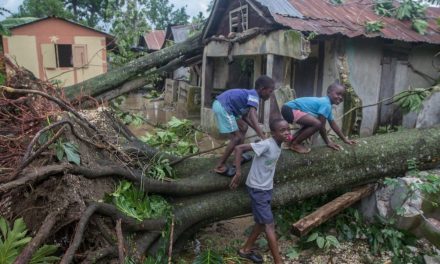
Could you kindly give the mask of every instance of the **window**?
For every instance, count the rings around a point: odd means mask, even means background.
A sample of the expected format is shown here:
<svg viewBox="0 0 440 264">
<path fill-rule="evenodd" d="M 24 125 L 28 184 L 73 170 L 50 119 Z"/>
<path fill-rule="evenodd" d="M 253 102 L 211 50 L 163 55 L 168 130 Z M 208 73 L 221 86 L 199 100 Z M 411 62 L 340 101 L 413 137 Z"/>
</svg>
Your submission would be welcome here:
<svg viewBox="0 0 440 264">
<path fill-rule="evenodd" d="M 43 58 L 43 66 L 46 68 L 52 68 L 73 67 L 78 68 L 82 67 L 86 67 L 88 64 L 87 58 L 86 45 L 57 44 L 42 44 L 41 46 Z"/>
<path fill-rule="evenodd" d="M 229 15 L 230 27 L 230 32 L 240 32 L 244 31 L 248 29 L 248 4 L 241 6 L 240 7 L 230 11 Z"/>
<path fill-rule="evenodd" d="M 72 45 L 58 44 L 56 44 L 56 51 L 57 63 L 57 67 L 73 67 L 72 52 Z"/>
</svg>

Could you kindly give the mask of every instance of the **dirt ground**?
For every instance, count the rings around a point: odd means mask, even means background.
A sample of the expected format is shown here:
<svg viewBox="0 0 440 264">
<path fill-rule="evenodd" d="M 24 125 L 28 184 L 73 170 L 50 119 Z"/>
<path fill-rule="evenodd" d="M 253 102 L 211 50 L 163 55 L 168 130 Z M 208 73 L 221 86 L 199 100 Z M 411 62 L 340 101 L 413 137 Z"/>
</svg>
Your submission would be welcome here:
<svg viewBox="0 0 440 264">
<path fill-rule="evenodd" d="M 177 263 L 191 263 L 198 253 L 204 250 L 209 249 L 223 253 L 225 263 L 240 263 L 247 264 L 252 262 L 239 258 L 236 252 L 239 247 L 243 245 L 254 223 L 251 215 L 248 215 L 228 220 L 217 222 L 199 231 L 180 256 Z M 289 259 L 288 255 L 292 247 L 296 246 L 298 238 L 294 237 L 291 241 L 283 238 L 279 239 L 279 245 L 284 263 L 289 264 L 363 264 L 372 263 L 391 264 L 391 253 L 380 256 L 373 256 L 370 251 L 367 241 L 363 240 L 359 240 L 351 242 L 341 242 L 340 248 L 333 248 L 327 251 L 321 250 L 314 248 L 302 250 L 297 258 L 293 259 Z M 264 259 L 264 263 L 273 263 L 273 261 L 267 243 L 265 243 L 262 235 L 257 243 L 258 249 Z M 429 247 L 428 241 L 420 240 L 417 244 L 417 248 Z"/>
</svg>

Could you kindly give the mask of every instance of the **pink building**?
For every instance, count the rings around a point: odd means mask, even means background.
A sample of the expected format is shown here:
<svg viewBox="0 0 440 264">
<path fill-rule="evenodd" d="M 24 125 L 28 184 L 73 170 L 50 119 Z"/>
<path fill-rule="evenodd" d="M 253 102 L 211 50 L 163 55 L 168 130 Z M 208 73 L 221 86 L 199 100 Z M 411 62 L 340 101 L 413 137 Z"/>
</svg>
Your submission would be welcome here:
<svg viewBox="0 0 440 264">
<path fill-rule="evenodd" d="M 19 65 L 24 67 L 29 70 L 37 77 L 43 80 L 52 80 L 57 82 L 62 86 L 67 86 L 81 82 L 106 72 L 107 70 L 107 48 L 114 38 L 111 35 L 79 24 L 65 19 L 53 17 L 48 17 L 9 28 L 11 35 L 2 37 L 3 43 L 4 54 Z"/>
</svg>

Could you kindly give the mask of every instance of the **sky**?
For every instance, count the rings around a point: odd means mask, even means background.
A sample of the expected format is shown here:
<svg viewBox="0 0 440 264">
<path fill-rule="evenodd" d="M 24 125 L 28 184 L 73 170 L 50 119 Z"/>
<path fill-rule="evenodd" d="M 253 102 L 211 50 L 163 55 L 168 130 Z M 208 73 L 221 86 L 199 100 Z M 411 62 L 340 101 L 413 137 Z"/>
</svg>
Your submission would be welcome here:
<svg viewBox="0 0 440 264">
<path fill-rule="evenodd" d="M 169 0 L 169 2 L 173 4 L 177 8 L 179 8 L 186 5 L 187 12 L 190 17 L 194 16 L 198 14 L 201 10 L 206 18 L 209 15 L 206 11 L 209 1 L 210 0 L 184 0 L 186 1 L 178 0 Z M 14 13 L 18 11 L 18 7 L 20 6 L 23 1 L 24 0 L 0 0 L 0 7 L 1 7 L 5 8 Z M 0 20 L 2 20 L 6 17 L 0 16 Z"/>
</svg>

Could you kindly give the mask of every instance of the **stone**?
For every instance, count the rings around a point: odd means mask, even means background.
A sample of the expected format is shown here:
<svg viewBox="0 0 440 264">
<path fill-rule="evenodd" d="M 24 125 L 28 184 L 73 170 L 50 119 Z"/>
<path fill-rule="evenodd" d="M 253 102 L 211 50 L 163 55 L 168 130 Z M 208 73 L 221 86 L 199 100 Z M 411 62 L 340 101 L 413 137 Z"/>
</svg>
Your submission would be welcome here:
<svg viewBox="0 0 440 264">
<path fill-rule="evenodd" d="M 440 256 L 429 256 L 425 255 L 424 258 L 425 264 L 440 264 Z"/>
</svg>

